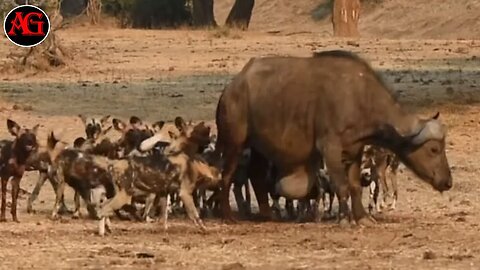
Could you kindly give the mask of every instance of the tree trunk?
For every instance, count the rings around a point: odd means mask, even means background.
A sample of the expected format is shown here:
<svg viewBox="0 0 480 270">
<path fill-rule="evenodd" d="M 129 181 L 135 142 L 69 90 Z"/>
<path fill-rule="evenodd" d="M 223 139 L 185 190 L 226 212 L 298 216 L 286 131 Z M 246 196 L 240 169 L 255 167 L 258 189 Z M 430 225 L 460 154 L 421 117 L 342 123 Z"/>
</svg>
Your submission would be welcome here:
<svg viewBox="0 0 480 270">
<path fill-rule="evenodd" d="M 358 24 L 360 12 L 360 0 L 334 0 L 332 21 L 333 27 L 334 36 L 343 37 L 359 37 Z"/>
<path fill-rule="evenodd" d="M 239 28 L 243 30 L 247 30 L 252 15 L 252 11 L 254 6 L 254 0 L 236 0 L 226 20 L 226 26 L 231 27 Z"/>
<path fill-rule="evenodd" d="M 193 24 L 194 26 L 205 27 L 211 26 L 216 27 L 217 25 L 214 17 L 213 6 L 213 0 L 193 0 L 193 10 L 192 14 L 193 20 Z"/>
<path fill-rule="evenodd" d="M 87 10 L 87 16 L 90 18 L 91 24 L 95 25 L 99 23 L 101 12 L 101 6 L 102 8 L 101 1 L 99 0 L 90 0 L 88 1 Z"/>
</svg>

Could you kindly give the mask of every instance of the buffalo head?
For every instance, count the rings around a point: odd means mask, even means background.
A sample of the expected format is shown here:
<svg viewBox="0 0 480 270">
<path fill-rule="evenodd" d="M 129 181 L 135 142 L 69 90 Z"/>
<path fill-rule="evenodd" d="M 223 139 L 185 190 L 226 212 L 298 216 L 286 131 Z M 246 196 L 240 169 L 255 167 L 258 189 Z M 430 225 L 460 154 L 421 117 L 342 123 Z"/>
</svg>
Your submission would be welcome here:
<svg viewBox="0 0 480 270">
<path fill-rule="evenodd" d="M 407 141 L 398 149 L 397 153 L 404 164 L 423 180 L 429 183 L 437 190 L 441 192 L 448 190 L 452 187 L 452 178 L 445 150 L 445 142 L 446 130 L 439 120 L 439 112 L 430 119 L 423 119 L 418 121 L 412 130 L 411 134 L 404 137 Z"/>
</svg>

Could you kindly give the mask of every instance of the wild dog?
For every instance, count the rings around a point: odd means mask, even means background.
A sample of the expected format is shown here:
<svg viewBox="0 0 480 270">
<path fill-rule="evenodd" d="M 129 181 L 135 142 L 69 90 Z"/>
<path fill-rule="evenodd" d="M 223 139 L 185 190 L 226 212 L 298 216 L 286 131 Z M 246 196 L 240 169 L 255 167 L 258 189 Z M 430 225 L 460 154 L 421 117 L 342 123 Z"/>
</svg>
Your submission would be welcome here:
<svg viewBox="0 0 480 270">
<path fill-rule="evenodd" d="M 319 221 L 324 218 L 328 218 L 332 217 L 333 202 L 335 198 L 335 189 L 331 180 L 328 174 L 328 170 L 324 162 L 321 167 L 317 171 L 317 184 L 319 188 L 319 196 L 315 203 L 316 207 L 313 209 L 317 209 L 315 217 L 315 221 Z M 321 208 L 320 202 L 322 202 L 323 208 Z M 328 201 L 327 198 L 327 193 L 328 195 Z"/>
<path fill-rule="evenodd" d="M 6 191 L 8 180 L 12 178 L 11 186 L 12 185 L 11 193 L 12 199 L 11 214 L 14 222 L 19 222 L 17 215 L 17 201 L 20 188 L 20 183 L 26 168 L 27 161 L 31 154 L 38 146 L 36 135 L 38 130 L 39 124 L 30 129 L 26 128 L 22 128 L 14 121 L 10 119 L 7 119 L 7 129 L 15 138 L 12 140 L 4 140 L 0 141 L 0 171 L 2 194 L 0 220 L 2 222 L 6 221 L 5 210 L 6 212 Z"/>
<path fill-rule="evenodd" d="M 105 129 L 105 125 L 108 123 L 108 119 L 110 118 L 110 114 L 105 116 L 100 119 L 92 118 L 88 118 L 85 116 L 81 114 L 77 115 L 81 120 L 85 128 L 86 139 L 89 140 L 93 140 L 95 141 L 101 136 Z"/>
<path fill-rule="evenodd" d="M 161 153 L 165 144 L 162 142 L 157 143 L 153 148 L 148 151 L 143 151 L 140 146 L 145 141 L 151 140 L 151 137 L 161 132 L 165 122 L 163 121 L 154 122 L 150 128 L 148 124 L 143 123 L 141 119 L 135 116 L 131 116 L 129 120 L 128 124 L 119 119 L 115 118 L 112 121 L 113 127 L 122 134 L 121 138 L 116 143 L 122 151 L 121 155 L 125 158 L 132 156 L 143 156 L 150 155 L 154 153 Z M 141 218 L 136 213 L 136 209 L 133 205 L 135 203 L 150 203 L 153 199 L 142 196 L 135 196 L 132 201 L 132 205 L 128 206 L 129 212 L 135 216 L 139 220 L 149 221 L 149 217 L 148 215 L 149 209 L 144 208 L 144 212 Z M 160 200 L 161 205 L 166 204 L 161 198 Z M 158 202 L 158 199 L 154 200 Z"/>
<path fill-rule="evenodd" d="M 80 196 L 86 203 L 90 217 L 94 218 L 96 215 L 90 201 L 90 195 L 91 189 L 103 185 L 107 189 L 109 197 L 113 197 L 113 186 L 109 175 L 107 171 L 95 165 L 93 161 L 93 155 L 88 154 L 81 150 L 70 148 L 56 148 L 57 144 L 61 143 L 67 145 L 55 137 L 54 132 L 49 132 L 47 145 L 52 165 L 50 168 L 50 172 L 55 178 L 58 184 L 56 190 L 56 197 L 54 206 L 52 211 L 51 218 L 56 219 L 58 215 L 60 205 L 60 201 L 64 193 L 65 185 L 67 184 L 74 189 L 75 193 L 74 197 L 75 203 L 75 209 L 73 214 L 73 218 L 80 218 Z"/>
<path fill-rule="evenodd" d="M 202 156 L 208 164 L 208 150 L 206 155 L 204 152 L 211 144 L 210 129 L 203 121 L 195 125 L 190 122 L 188 125 L 182 117 L 176 117 L 174 121 L 175 126 L 179 134 L 170 131 L 168 132 L 171 141 L 164 149 L 165 154 L 179 153 L 182 152 L 186 154 L 190 157 Z M 210 190 L 214 192 L 211 198 L 215 196 L 215 194 L 218 190 L 218 187 L 214 186 L 201 186 L 195 190 L 193 195 L 195 206 L 199 208 L 200 204 L 199 199 L 202 199 L 202 208 L 199 209 L 205 212 L 209 211 L 208 205 L 212 204 L 214 200 L 207 199 L 206 191 Z M 180 208 L 180 195 L 174 192 L 169 193 L 169 195 L 172 200 L 172 207 L 174 211 Z"/>
<path fill-rule="evenodd" d="M 49 181 L 55 193 L 57 189 L 58 184 L 55 180 L 53 176 L 49 173 L 51 164 L 50 156 L 47 151 L 46 147 L 39 146 L 36 151 L 31 154 L 27 160 L 26 171 L 38 171 L 39 175 L 37 182 L 27 201 L 27 213 L 33 213 L 33 203 L 38 196 L 40 191 L 46 180 Z M 62 195 L 60 208 L 59 213 L 67 213 L 68 210 L 64 202 L 63 196 Z"/>
<path fill-rule="evenodd" d="M 187 124 L 182 117 L 176 117 L 174 120 L 174 125 L 177 130 L 163 129 L 155 129 L 155 135 L 143 141 L 138 149 L 143 152 L 151 152 L 151 150 L 157 147 L 161 147 L 163 151 L 157 151 L 157 153 L 164 153 L 168 147 L 169 151 L 175 150 L 173 151 L 183 152 L 192 155 L 203 153 L 210 143 L 210 128 L 208 127 L 202 122 L 195 126 L 191 123 Z M 170 200 L 173 213 L 177 213 L 184 208 L 180 205 L 181 201 L 178 193 L 174 191 L 168 193 Z M 203 196 L 205 193 L 203 189 L 194 192 L 194 199 L 195 205 L 198 206 L 198 196 L 205 200 Z M 158 212 L 163 213 L 164 209 L 160 208 Z M 166 200 L 166 198 L 158 198 L 162 200 Z"/>
<path fill-rule="evenodd" d="M 201 179 L 201 184 L 216 185 L 220 180 L 220 172 L 214 168 L 211 167 L 202 160 L 198 158 L 192 158 L 181 152 L 167 155 L 154 155 L 142 157 L 133 156 L 125 160 L 109 160 L 96 157 L 96 164 L 102 164 L 103 168 L 108 168 L 115 182 L 116 192 L 115 196 L 106 202 L 97 206 L 97 213 L 100 220 L 99 227 L 99 235 L 105 234 L 105 227 L 110 223 L 109 218 L 113 211 L 120 208 L 124 205 L 130 203 L 134 196 L 145 195 L 152 201 L 155 196 L 165 196 L 169 189 L 173 187 L 178 187 L 179 191 L 179 195 L 186 209 L 188 217 L 199 227 L 204 231 L 206 228 L 199 216 L 193 200 L 192 193 Z M 164 222 L 164 229 L 167 229 L 167 214 L 165 211 Z M 147 202 L 145 211 L 148 212 L 148 210 L 153 202 Z"/>
<path fill-rule="evenodd" d="M 74 142 L 74 147 L 82 150 L 88 153 L 106 156 L 113 159 L 118 158 L 118 145 L 110 140 L 107 136 L 112 129 L 111 125 L 107 126 L 107 122 L 111 115 L 104 116 L 99 121 L 94 118 L 87 119 L 85 116 L 80 114 L 79 117 L 84 125 L 85 129 L 86 138 L 80 137 L 76 138 Z"/>
<path fill-rule="evenodd" d="M 82 137 L 76 138 L 74 142 L 74 148 L 82 149 L 88 153 L 92 153 L 107 156 L 111 158 L 116 158 L 116 147 L 106 136 L 112 128 L 111 126 L 106 127 L 109 119 L 111 115 L 107 115 L 99 119 L 93 118 L 88 118 L 80 113 L 78 116 L 83 124 L 86 138 Z M 57 184 L 52 175 L 48 172 L 51 165 L 51 161 L 47 149 L 39 148 L 28 160 L 27 170 L 39 170 L 39 177 L 33 190 L 27 202 L 27 212 L 30 213 L 33 211 L 33 204 L 46 180 L 48 179 L 54 190 L 57 190 Z M 63 213 L 68 212 L 63 199 L 63 194 L 62 197 L 59 213 Z"/>
<path fill-rule="evenodd" d="M 112 120 L 113 127 L 122 134 L 121 138 L 117 142 L 118 145 L 123 148 L 123 157 L 131 154 L 142 155 L 140 148 L 141 143 L 147 139 L 153 136 L 157 131 L 161 130 L 164 124 L 164 121 L 159 121 L 153 124 L 153 130 L 139 118 L 135 116 L 131 116 L 129 120 L 129 124 L 127 124 L 121 120 L 116 118 Z"/>
<path fill-rule="evenodd" d="M 380 213 L 387 203 L 387 199 L 391 199 L 390 209 L 395 209 L 398 196 L 398 188 L 396 179 L 396 175 L 399 165 L 399 161 L 396 155 L 385 149 L 378 147 L 367 145 L 364 149 L 364 155 L 362 160 L 361 175 L 362 186 L 369 186 L 370 192 L 369 210 L 373 213 L 373 209 Z M 378 202 L 378 198 L 380 194 L 380 189 L 382 194 L 381 203 Z M 390 173 L 389 177 L 386 176 Z"/>
<path fill-rule="evenodd" d="M 115 197 L 104 205 L 99 207 L 98 213 L 101 219 L 100 226 L 104 228 L 99 230 L 99 234 L 104 233 L 105 221 L 112 211 L 130 202 L 133 196 L 147 195 L 149 199 L 145 207 L 145 213 L 148 213 L 155 197 L 164 198 L 171 189 L 179 189 L 179 196 L 183 203 L 190 219 L 202 229 L 206 229 L 194 204 L 192 193 L 198 187 L 212 187 L 217 185 L 220 179 L 220 173 L 218 169 L 211 166 L 197 154 L 201 145 L 208 141 L 210 129 L 201 123 L 190 129 L 181 118 L 176 118 L 177 126 L 180 132 L 180 136 L 170 135 L 174 140 L 165 150 L 165 155 L 157 153 L 153 155 L 142 157 L 131 156 L 127 161 L 104 161 L 112 163 L 107 165 L 115 179 L 118 192 Z M 162 212 L 164 223 L 164 228 L 167 229 L 167 212 L 165 208 Z M 153 141 L 150 146 L 156 145 Z"/>
</svg>

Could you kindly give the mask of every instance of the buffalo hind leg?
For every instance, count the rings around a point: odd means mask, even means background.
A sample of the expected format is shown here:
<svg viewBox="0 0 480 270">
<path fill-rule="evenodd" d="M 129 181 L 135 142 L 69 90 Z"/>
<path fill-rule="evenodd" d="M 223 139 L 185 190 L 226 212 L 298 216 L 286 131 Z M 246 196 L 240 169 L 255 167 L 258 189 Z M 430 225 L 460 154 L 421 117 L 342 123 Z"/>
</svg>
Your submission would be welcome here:
<svg viewBox="0 0 480 270">
<path fill-rule="evenodd" d="M 349 185 L 344 165 L 342 161 L 342 147 L 337 143 L 331 143 L 326 145 L 324 153 L 325 164 L 328 169 L 329 175 L 335 189 L 337 195 L 339 207 L 338 216 L 338 221 L 341 226 L 349 226 L 350 210 L 348 205 L 349 189 Z"/>
<path fill-rule="evenodd" d="M 234 223 L 236 222 L 232 214 L 230 205 L 229 198 L 230 189 L 233 177 L 239 162 L 241 151 L 241 147 L 235 146 L 230 144 L 229 147 L 225 149 L 224 155 L 225 159 L 223 171 L 222 176 L 222 184 L 223 182 L 221 193 L 221 205 L 223 217 L 224 221 L 228 223 Z"/>
<path fill-rule="evenodd" d="M 251 149 L 251 158 L 250 163 L 248 167 L 248 172 L 249 178 L 252 184 L 259 207 L 260 217 L 263 220 L 270 220 L 272 216 L 271 210 L 269 206 L 268 197 L 268 189 L 266 178 L 269 166 L 268 160 L 259 153 L 253 149 Z"/>
</svg>

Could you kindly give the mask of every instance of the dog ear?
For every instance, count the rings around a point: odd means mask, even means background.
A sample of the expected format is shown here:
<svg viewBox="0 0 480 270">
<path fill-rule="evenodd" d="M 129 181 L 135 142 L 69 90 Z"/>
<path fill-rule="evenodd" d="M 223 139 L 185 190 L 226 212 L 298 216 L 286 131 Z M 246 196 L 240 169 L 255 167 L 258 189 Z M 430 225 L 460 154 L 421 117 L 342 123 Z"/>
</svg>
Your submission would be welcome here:
<svg viewBox="0 0 480 270">
<path fill-rule="evenodd" d="M 13 136 L 18 137 L 18 136 L 20 133 L 21 127 L 14 121 L 10 119 L 7 119 L 7 126 L 8 130 Z"/>
</svg>

